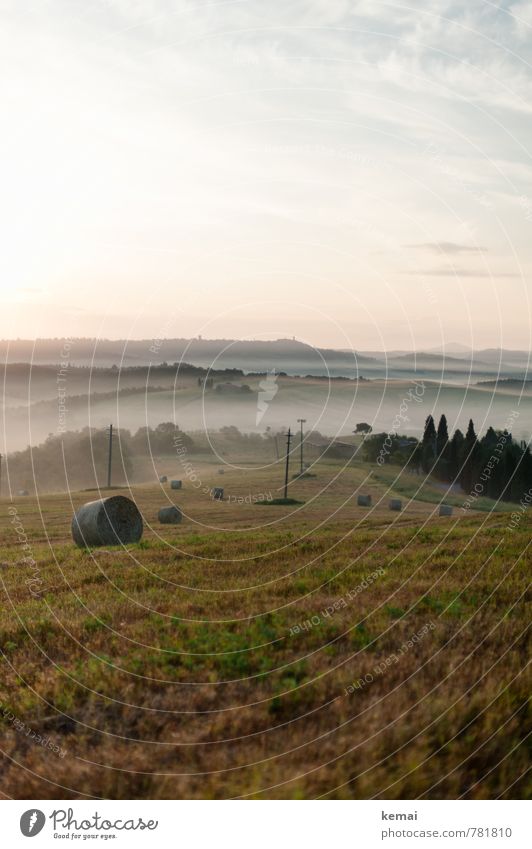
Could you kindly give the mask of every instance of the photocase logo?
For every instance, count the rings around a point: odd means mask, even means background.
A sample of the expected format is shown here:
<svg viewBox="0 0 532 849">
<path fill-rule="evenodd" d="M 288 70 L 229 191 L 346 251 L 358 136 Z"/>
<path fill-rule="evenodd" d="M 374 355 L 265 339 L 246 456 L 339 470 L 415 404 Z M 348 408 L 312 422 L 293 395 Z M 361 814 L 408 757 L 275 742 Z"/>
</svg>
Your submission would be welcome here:
<svg viewBox="0 0 532 849">
<path fill-rule="evenodd" d="M 20 819 L 20 828 L 23 835 L 28 837 L 32 837 L 40 833 L 45 824 L 46 820 L 45 814 L 41 811 L 37 809 L 30 809 L 23 813 Z"/>
<path fill-rule="evenodd" d="M 269 404 L 275 397 L 278 391 L 277 381 L 278 375 L 275 371 L 275 369 L 271 369 L 267 374 L 266 378 L 259 383 L 260 390 L 258 395 L 256 421 L 256 425 L 259 425 L 268 408 Z"/>
</svg>

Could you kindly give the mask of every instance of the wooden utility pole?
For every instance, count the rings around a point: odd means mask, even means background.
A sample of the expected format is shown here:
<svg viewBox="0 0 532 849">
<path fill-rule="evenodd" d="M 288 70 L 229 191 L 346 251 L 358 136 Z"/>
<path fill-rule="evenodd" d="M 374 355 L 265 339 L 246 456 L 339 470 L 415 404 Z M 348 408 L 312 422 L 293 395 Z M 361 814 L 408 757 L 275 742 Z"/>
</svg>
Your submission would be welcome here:
<svg viewBox="0 0 532 849">
<path fill-rule="evenodd" d="M 113 430 L 113 426 L 114 425 L 110 424 L 109 429 L 109 438 L 108 461 L 108 466 L 107 487 L 111 489 L 111 483 L 112 461 L 112 450 Z"/>
<path fill-rule="evenodd" d="M 304 470 L 303 455 L 303 424 L 307 422 L 303 417 L 297 420 L 301 424 L 300 437 L 300 474 L 302 475 Z"/>
<path fill-rule="evenodd" d="M 287 444 L 286 463 L 285 472 L 284 495 L 284 499 L 287 499 L 288 495 L 288 485 L 289 469 L 290 447 L 290 443 L 292 437 L 290 427 L 287 436 Z"/>
<path fill-rule="evenodd" d="M 1 497 L 2 487 L 2 456 L 0 453 L 0 495 Z"/>
</svg>

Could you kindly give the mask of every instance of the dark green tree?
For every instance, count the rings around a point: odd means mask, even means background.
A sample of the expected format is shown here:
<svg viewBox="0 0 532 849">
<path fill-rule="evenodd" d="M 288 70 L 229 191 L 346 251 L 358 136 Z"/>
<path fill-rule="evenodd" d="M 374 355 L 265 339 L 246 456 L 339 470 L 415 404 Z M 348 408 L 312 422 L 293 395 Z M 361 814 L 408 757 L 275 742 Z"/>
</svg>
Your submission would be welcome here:
<svg viewBox="0 0 532 849">
<path fill-rule="evenodd" d="M 445 449 L 447 445 L 449 440 L 448 433 L 448 429 L 446 417 L 444 414 L 442 414 L 439 421 L 437 432 L 437 451 L 438 455 L 441 455 Z"/>
<path fill-rule="evenodd" d="M 474 443 L 478 439 L 475 432 L 474 425 L 472 418 L 469 421 L 468 427 L 465 438 L 466 442 Z"/>
<path fill-rule="evenodd" d="M 422 443 L 422 462 L 421 464 L 424 472 L 427 473 L 432 469 L 436 456 L 436 440 L 437 436 L 433 416 L 429 414 L 426 419 Z"/>
<path fill-rule="evenodd" d="M 478 442 L 472 419 L 470 419 L 464 441 L 461 462 L 461 467 L 460 482 L 463 489 L 467 492 L 470 493 L 475 482 L 474 475 L 475 466 L 478 459 Z"/>
<path fill-rule="evenodd" d="M 497 445 L 498 438 L 497 434 L 494 429 L 490 426 L 481 441 L 482 446 L 489 448 L 493 448 Z"/>
<path fill-rule="evenodd" d="M 439 421 L 436 437 L 436 450 L 437 454 L 436 469 L 436 475 L 441 480 L 448 480 L 448 456 L 449 442 L 447 421 L 446 416 L 442 414 Z"/>
<path fill-rule="evenodd" d="M 457 482 L 460 476 L 461 462 L 463 454 L 464 436 L 460 429 L 457 429 L 454 434 L 449 444 L 448 455 L 448 479 L 453 482 Z"/>
</svg>

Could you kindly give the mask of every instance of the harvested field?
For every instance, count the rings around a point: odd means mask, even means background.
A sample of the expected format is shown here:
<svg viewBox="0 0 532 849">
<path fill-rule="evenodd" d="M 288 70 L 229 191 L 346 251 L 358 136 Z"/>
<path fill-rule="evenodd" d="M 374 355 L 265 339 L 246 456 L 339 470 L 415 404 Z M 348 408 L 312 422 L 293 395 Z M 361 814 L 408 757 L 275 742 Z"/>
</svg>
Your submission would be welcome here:
<svg viewBox="0 0 532 849">
<path fill-rule="evenodd" d="M 526 680 L 529 552 L 532 523 L 526 512 L 513 531 L 504 512 L 437 517 L 437 504 L 403 498 L 403 512 L 390 514 L 389 501 L 397 492 L 372 477 L 363 465 L 346 469 L 324 463 L 316 466 L 317 478 L 293 482 L 289 493 L 306 503 L 265 507 L 252 501 L 256 495 L 279 496 L 279 469 L 225 470 L 225 501 L 214 502 L 206 492 L 217 480 L 215 465 L 197 466 L 200 488 L 185 480 L 179 494 L 160 484 L 123 491 L 139 505 L 146 526 L 142 541 L 126 547 L 77 549 L 69 536 L 72 511 L 87 499 L 87 492 L 1 501 L 2 659 L 0 729 L 3 753 L 0 791 L 13 798 L 409 798 L 523 798 L 530 792 L 526 782 L 529 684 Z M 159 525 L 156 512 L 167 502 L 184 510 L 181 525 Z M 357 488 L 372 495 L 372 508 L 356 507 Z"/>
</svg>

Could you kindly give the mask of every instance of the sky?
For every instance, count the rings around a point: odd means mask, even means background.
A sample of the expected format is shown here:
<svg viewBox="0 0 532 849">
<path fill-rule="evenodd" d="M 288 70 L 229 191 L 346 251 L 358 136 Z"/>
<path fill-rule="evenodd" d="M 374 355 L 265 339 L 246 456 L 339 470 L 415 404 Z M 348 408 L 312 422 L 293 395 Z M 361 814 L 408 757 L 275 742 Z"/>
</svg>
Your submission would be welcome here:
<svg viewBox="0 0 532 849">
<path fill-rule="evenodd" d="M 187 337 L 255 339 L 293 336 L 312 345 L 362 350 L 435 348 L 449 346 L 531 348 L 529 282 L 532 269 L 532 3 L 428 0 L 401 3 L 364 0 L 245 0 L 213 2 L 168 0 L 0 0 L 0 212 L 2 233 L 0 338 L 89 336 L 111 338 Z"/>
</svg>

